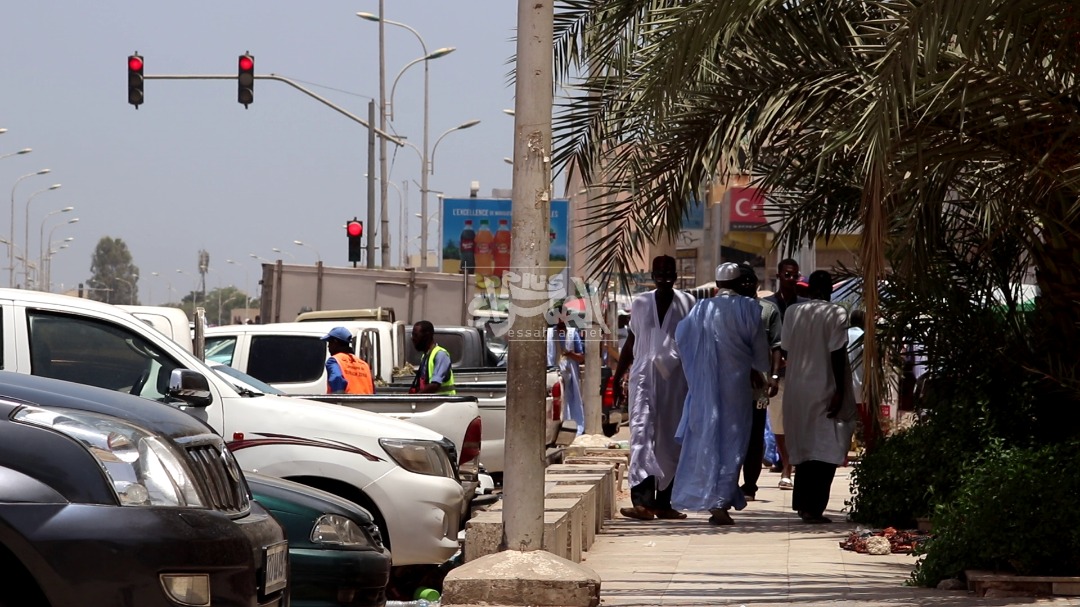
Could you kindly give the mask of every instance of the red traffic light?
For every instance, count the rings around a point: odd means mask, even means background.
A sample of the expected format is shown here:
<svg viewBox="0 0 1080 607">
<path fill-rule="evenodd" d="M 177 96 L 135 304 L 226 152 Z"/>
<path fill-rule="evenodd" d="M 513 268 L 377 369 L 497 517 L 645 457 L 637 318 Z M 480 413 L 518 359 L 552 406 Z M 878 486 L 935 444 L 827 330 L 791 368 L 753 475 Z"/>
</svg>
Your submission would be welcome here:
<svg viewBox="0 0 1080 607">
<path fill-rule="evenodd" d="M 135 71 L 139 71 L 143 69 L 143 61 L 142 57 L 138 56 L 129 56 L 129 70 Z"/>
<path fill-rule="evenodd" d="M 253 58 L 247 55 L 243 55 L 239 57 L 239 69 L 243 71 L 248 71 L 252 70 L 254 65 Z"/>
<path fill-rule="evenodd" d="M 347 225 L 347 232 L 348 236 L 353 237 L 357 237 L 362 236 L 363 232 L 363 223 L 356 221 L 350 221 Z"/>
</svg>

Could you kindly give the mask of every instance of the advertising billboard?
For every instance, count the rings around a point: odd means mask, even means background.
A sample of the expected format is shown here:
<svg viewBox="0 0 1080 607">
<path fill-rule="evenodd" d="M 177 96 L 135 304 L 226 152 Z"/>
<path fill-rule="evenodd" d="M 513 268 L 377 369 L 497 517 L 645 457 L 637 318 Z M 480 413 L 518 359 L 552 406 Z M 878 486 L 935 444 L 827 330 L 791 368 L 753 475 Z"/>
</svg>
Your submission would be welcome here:
<svg viewBox="0 0 1080 607">
<path fill-rule="evenodd" d="M 440 244 L 442 264 L 441 271 L 448 273 L 465 273 L 475 275 L 477 286 L 483 287 L 500 284 L 503 276 L 510 271 L 511 233 L 511 200 L 488 198 L 443 198 Z M 551 218 L 546 234 L 529 235 L 533 238 L 547 237 L 549 241 L 549 275 L 557 274 L 567 265 L 569 224 L 568 201 L 563 198 L 551 201 Z"/>
</svg>

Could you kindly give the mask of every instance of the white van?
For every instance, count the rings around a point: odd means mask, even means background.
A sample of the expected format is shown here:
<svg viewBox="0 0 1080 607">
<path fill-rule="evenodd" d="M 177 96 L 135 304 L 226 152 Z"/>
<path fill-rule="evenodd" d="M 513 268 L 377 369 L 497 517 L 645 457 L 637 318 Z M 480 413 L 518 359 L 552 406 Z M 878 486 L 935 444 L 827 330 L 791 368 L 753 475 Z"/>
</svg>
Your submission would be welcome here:
<svg viewBox="0 0 1080 607">
<path fill-rule="evenodd" d="M 225 438 L 243 469 L 292 480 L 331 492 L 369 508 L 392 550 L 394 565 L 442 564 L 459 549 L 458 536 L 465 496 L 449 458 L 450 440 L 414 424 L 355 409 L 285 397 L 240 392 L 178 344 L 118 307 L 90 300 L 33 291 L 0 288 L 0 363 L 5 370 L 65 380 L 129 393 L 176 405 L 207 424 Z"/>
</svg>

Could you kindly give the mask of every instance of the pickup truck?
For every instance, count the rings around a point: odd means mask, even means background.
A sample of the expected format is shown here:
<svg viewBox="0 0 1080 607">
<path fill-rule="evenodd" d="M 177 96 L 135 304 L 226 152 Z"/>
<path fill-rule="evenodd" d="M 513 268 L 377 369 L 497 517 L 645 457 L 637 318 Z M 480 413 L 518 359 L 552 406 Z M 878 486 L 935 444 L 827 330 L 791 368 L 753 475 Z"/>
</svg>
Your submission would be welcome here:
<svg viewBox="0 0 1080 607">
<path fill-rule="evenodd" d="M 504 468 L 504 452 L 506 375 L 505 368 L 493 367 L 470 368 L 459 364 L 485 357 L 476 348 L 486 348 L 482 331 L 474 327 L 436 327 L 436 341 L 450 350 L 458 396 L 466 401 L 445 399 L 416 400 L 414 395 L 406 395 L 416 368 L 406 364 L 407 351 L 415 351 L 402 322 L 337 320 L 212 327 L 205 331 L 205 359 L 225 364 L 251 375 L 290 395 L 301 395 L 325 402 L 339 402 L 405 419 L 439 432 L 454 441 L 461 457 L 472 452 L 465 445 L 480 434 L 480 466 L 497 478 Z M 328 354 L 321 338 L 336 326 L 344 326 L 353 333 L 355 354 L 369 363 L 377 384 L 375 396 L 355 396 L 345 400 L 338 395 L 326 395 L 325 361 Z M 558 375 L 549 372 L 546 398 L 547 444 L 554 444 L 561 426 L 561 402 L 553 393 L 558 393 Z"/>
<path fill-rule="evenodd" d="M 227 365 L 259 380 L 291 396 L 343 405 L 408 421 L 443 435 L 453 442 L 459 458 L 457 462 L 463 477 L 474 476 L 482 459 L 481 452 L 482 419 L 477 400 L 468 396 L 411 395 L 398 390 L 396 394 L 378 386 L 374 395 L 327 395 L 325 364 L 328 355 L 326 344 L 321 338 L 336 326 L 345 326 L 354 334 L 355 354 L 369 364 L 378 385 L 384 373 L 390 375 L 389 366 L 401 359 L 392 342 L 403 334 L 402 324 L 382 321 L 311 321 L 257 325 L 231 325 L 206 328 L 204 356 L 207 362 Z"/>
</svg>

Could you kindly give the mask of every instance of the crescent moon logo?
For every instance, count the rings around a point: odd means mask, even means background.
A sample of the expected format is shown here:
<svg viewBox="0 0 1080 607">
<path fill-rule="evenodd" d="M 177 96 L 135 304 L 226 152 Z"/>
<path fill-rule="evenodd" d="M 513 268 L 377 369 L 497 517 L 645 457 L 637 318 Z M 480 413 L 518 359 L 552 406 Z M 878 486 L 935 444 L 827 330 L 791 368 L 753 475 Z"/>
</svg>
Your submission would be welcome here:
<svg viewBox="0 0 1080 607">
<path fill-rule="evenodd" d="M 750 212 L 749 212 L 743 208 L 744 203 L 748 203 L 751 199 L 744 197 L 737 200 L 735 204 L 735 212 L 737 216 L 741 218 L 745 218 L 750 216 Z"/>
</svg>

